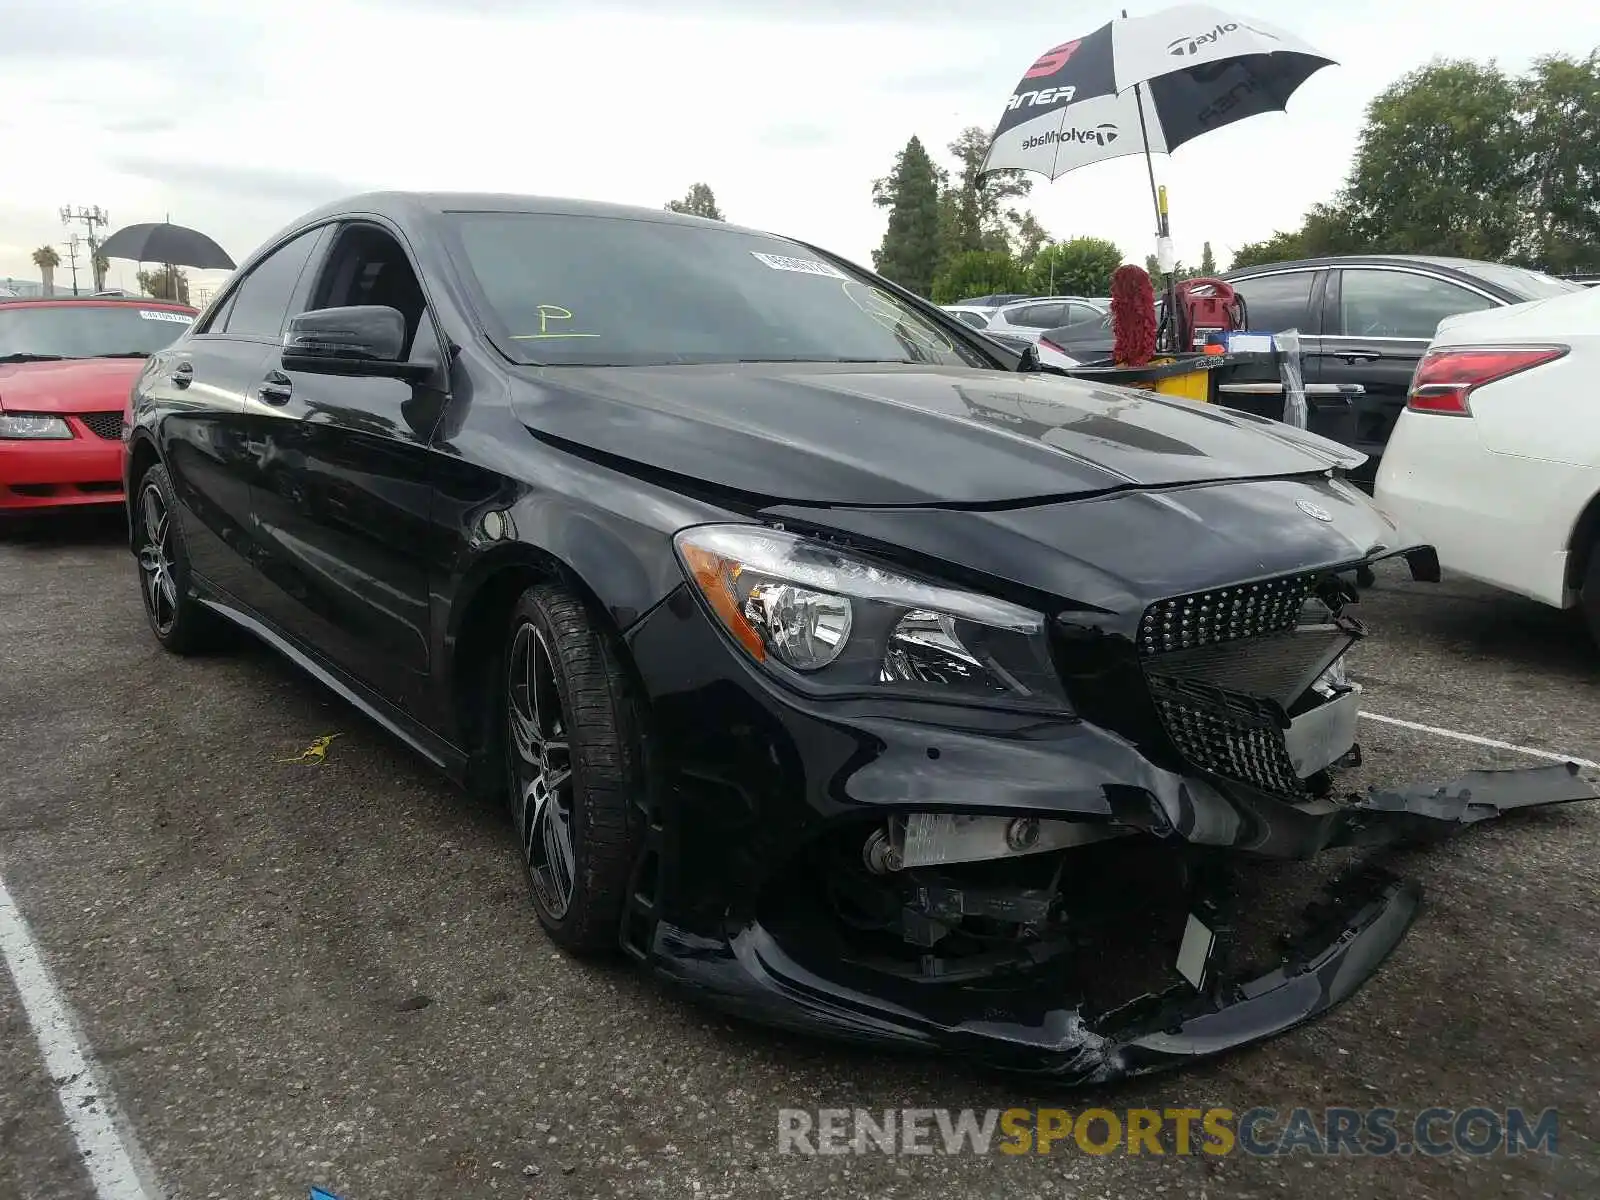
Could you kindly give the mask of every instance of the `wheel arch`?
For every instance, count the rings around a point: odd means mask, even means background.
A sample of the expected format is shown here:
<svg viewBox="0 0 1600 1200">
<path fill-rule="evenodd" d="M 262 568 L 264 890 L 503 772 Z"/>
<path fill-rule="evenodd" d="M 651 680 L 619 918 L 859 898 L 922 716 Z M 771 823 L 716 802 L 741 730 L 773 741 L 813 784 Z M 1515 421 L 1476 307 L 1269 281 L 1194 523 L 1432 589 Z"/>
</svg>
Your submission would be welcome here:
<svg viewBox="0 0 1600 1200">
<path fill-rule="evenodd" d="M 135 431 L 127 446 L 128 464 L 126 475 L 126 504 L 131 514 L 139 483 L 151 467 L 160 464 L 160 456 L 152 438 L 145 434 Z M 128 523 L 130 549 L 136 549 L 134 522 L 130 519 Z"/>
<path fill-rule="evenodd" d="M 467 786 L 479 795 L 498 790 L 502 781 L 497 757 L 498 735 L 494 725 L 496 674 L 513 605 L 527 588 L 542 582 L 560 582 L 575 591 L 604 633 L 611 638 L 624 670 L 637 686 L 638 673 L 622 634 L 642 610 L 622 600 L 613 588 L 597 589 L 595 578 L 549 550 L 523 542 L 513 542 L 482 552 L 456 586 L 444 635 L 447 693 L 443 698 L 455 720 L 459 742 L 467 755 Z"/>
<path fill-rule="evenodd" d="M 1583 586 L 1593 556 L 1600 551 L 1600 492 L 1592 497 L 1575 522 L 1568 544 L 1567 587 L 1573 591 Z"/>
</svg>

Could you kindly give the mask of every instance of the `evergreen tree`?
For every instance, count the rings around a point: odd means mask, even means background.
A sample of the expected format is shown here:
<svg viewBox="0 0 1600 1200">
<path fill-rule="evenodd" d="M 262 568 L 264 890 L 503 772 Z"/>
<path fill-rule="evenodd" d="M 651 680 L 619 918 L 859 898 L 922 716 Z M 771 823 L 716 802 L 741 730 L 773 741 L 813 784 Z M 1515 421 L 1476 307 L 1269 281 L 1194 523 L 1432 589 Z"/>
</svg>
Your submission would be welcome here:
<svg viewBox="0 0 1600 1200">
<path fill-rule="evenodd" d="M 875 181 L 872 190 L 874 205 L 889 209 L 888 225 L 880 248 L 873 253 L 874 267 L 881 275 L 920 295 L 929 296 L 941 260 L 940 215 L 942 175 L 918 138 L 913 136 L 896 158 L 895 168 L 889 177 Z"/>
</svg>

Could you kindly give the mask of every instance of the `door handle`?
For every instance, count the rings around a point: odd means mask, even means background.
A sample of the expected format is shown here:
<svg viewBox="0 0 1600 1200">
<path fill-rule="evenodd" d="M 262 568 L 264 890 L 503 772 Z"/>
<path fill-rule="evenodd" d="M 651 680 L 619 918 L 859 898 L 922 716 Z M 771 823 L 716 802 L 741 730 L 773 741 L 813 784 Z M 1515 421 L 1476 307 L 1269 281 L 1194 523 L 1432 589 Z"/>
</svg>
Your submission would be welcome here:
<svg viewBox="0 0 1600 1200">
<path fill-rule="evenodd" d="M 1334 356 L 1348 363 L 1367 362 L 1376 361 L 1382 357 L 1381 352 L 1371 351 L 1347 350 L 1334 352 Z"/>
<path fill-rule="evenodd" d="M 292 398 L 292 382 L 288 377 L 280 372 L 273 371 L 257 389 L 257 394 L 261 400 L 269 404 L 280 405 L 287 403 Z"/>
<path fill-rule="evenodd" d="M 172 376 L 173 386 L 180 389 L 189 387 L 193 380 L 194 370 L 192 362 L 186 361 L 181 361 L 174 366 Z"/>
</svg>

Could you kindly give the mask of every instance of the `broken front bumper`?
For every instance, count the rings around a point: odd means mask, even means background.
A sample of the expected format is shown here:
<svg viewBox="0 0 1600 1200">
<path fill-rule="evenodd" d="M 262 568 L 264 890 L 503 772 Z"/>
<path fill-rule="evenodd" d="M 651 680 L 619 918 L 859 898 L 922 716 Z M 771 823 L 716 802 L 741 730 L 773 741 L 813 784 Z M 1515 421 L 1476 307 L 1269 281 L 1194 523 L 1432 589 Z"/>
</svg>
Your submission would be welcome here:
<svg viewBox="0 0 1600 1200">
<path fill-rule="evenodd" d="M 1325 1012 L 1359 990 L 1399 942 L 1420 910 L 1420 888 L 1371 866 L 1337 879 L 1305 910 L 1299 929 L 1285 932 L 1286 951 L 1279 966 L 1247 978 L 1229 967 L 1228 896 L 1199 890 L 1193 899 L 1213 938 L 1199 988 L 1186 981 L 1092 1017 L 1068 998 L 1045 993 L 1036 978 L 1022 977 L 1009 986 L 996 979 L 968 992 L 870 975 L 862 971 L 806 966 L 759 920 L 732 926 L 723 937 L 704 937 L 670 924 L 657 924 L 651 958 L 661 974 L 729 1012 L 795 1031 L 912 1050 L 952 1052 L 993 1068 L 1048 1076 L 1068 1084 L 1092 1084 L 1167 1069 L 1278 1035 Z M 1597 798 L 1571 764 L 1519 770 L 1475 771 L 1444 787 L 1372 792 L 1334 811 L 1298 814 L 1288 826 L 1278 813 L 1271 837 L 1281 846 L 1292 842 L 1298 851 L 1443 837 L 1510 811 Z M 1163 836 L 1176 838 L 1221 824 L 1209 813 L 1183 828 L 1168 825 Z M 1235 829 L 1252 824 L 1255 814 L 1233 808 Z"/>
</svg>

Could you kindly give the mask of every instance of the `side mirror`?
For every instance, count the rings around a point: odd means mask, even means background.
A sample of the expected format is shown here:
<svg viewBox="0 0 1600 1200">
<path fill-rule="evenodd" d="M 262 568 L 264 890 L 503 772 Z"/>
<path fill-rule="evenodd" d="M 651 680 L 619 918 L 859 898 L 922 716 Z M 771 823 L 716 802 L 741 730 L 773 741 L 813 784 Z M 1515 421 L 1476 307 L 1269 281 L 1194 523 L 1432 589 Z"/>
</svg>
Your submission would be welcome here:
<svg viewBox="0 0 1600 1200">
<path fill-rule="evenodd" d="M 387 306 L 365 305 L 310 310 L 291 318 L 283 343 L 282 359 L 284 370 L 329 374 L 419 379 L 432 370 L 434 364 L 409 362 L 402 359 L 406 338 L 406 321 L 400 310 Z"/>
</svg>

